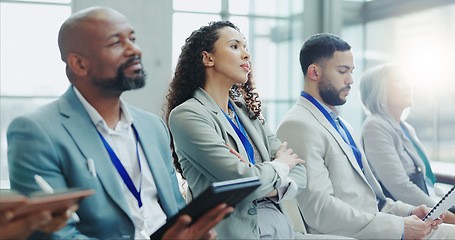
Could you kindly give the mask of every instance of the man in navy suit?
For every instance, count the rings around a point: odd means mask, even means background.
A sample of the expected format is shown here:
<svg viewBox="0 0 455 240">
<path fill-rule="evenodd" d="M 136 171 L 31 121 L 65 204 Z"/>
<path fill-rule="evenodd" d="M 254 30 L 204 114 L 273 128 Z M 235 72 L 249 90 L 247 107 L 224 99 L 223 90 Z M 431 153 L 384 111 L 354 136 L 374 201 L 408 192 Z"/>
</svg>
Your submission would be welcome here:
<svg viewBox="0 0 455 240">
<path fill-rule="evenodd" d="M 113 9 L 98 7 L 94 7 L 76 13 L 66 20 L 60 29 L 58 41 L 62 59 L 66 64 L 66 72 L 71 85 L 67 91 L 57 100 L 27 115 L 14 119 L 7 132 L 11 187 L 27 194 L 39 189 L 33 178 L 35 174 L 41 175 L 54 189 L 76 187 L 95 189 L 96 193 L 80 202 L 78 212 L 80 223 L 70 220 L 65 228 L 55 233 L 49 234 L 38 232 L 31 237 L 38 238 L 85 238 L 89 237 L 119 239 L 147 238 L 163 224 L 167 218 L 177 213 L 185 204 L 179 189 L 169 146 L 170 138 L 164 122 L 158 117 L 129 105 L 120 99 L 121 94 L 125 91 L 142 87 L 146 81 L 141 62 L 141 51 L 135 42 L 135 32 L 123 15 Z M 213 238 L 217 236 L 212 228 L 233 208 L 220 205 L 190 226 L 191 219 L 184 215 L 162 238 Z"/>
</svg>

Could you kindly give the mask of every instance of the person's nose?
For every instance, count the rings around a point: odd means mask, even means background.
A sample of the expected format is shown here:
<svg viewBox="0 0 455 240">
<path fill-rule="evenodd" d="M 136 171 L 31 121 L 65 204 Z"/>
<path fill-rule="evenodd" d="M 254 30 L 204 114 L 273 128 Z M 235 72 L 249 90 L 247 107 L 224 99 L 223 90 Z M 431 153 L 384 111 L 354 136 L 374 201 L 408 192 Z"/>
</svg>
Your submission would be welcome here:
<svg viewBox="0 0 455 240">
<path fill-rule="evenodd" d="M 352 73 L 349 73 L 347 78 L 346 83 L 348 85 L 352 85 L 354 82 L 353 78 Z"/>
<path fill-rule="evenodd" d="M 251 56 L 250 55 L 249 51 L 245 50 L 247 49 L 242 49 L 243 53 L 242 51 L 242 59 L 249 60 Z"/>
<path fill-rule="evenodd" d="M 141 57 L 142 53 L 141 49 L 140 48 L 134 41 L 128 39 L 125 54 L 125 55 L 129 57 L 132 56 L 137 56 Z"/>
</svg>

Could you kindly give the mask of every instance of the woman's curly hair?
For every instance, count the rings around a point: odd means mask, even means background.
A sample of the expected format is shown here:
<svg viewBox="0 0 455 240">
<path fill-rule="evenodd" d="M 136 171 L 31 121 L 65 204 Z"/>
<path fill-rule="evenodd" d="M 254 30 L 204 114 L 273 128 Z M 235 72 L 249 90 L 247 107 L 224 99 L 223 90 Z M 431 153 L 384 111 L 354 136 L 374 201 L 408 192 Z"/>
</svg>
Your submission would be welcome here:
<svg viewBox="0 0 455 240">
<path fill-rule="evenodd" d="M 169 128 L 169 116 L 171 111 L 176 107 L 192 97 L 195 91 L 199 88 L 205 86 L 206 76 L 205 72 L 206 68 L 203 63 L 203 57 L 202 52 L 205 51 L 211 53 L 214 51 L 214 44 L 219 38 L 219 29 L 226 27 L 230 27 L 240 32 L 239 28 L 229 21 L 215 21 L 192 32 L 190 36 L 186 39 L 181 51 L 173 78 L 166 98 L 168 103 L 165 106 L 165 121 Z M 247 82 L 243 84 L 237 84 L 231 87 L 229 94 L 230 98 L 237 102 L 243 102 L 249 111 L 249 115 L 252 120 L 259 118 L 262 122 L 261 111 L 261 102 L 258 98 L 252 78 L 252 74 L 250 70 Z M 182 174 L 182 170 L 176 154 L 171 133 L 171 148 L 174 161 L 174 165 L 178 172 Z"/>
</svg>

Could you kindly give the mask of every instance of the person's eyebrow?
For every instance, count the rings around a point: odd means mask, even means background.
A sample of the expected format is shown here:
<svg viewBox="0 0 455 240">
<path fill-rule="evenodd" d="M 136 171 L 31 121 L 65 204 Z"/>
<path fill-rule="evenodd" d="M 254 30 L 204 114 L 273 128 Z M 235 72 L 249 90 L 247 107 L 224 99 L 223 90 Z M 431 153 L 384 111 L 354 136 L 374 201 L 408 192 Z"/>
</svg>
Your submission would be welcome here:
<svg viewBox="0 0 455 240">
<path fill-rule="evenodd" d="M 232 39 L 228 41 L 227 44 L 229 44 L 231 42 L 235 42 L 240 45 L 240 44 L 243 45 L 243 48 L 248 50 L 248 48 L 246 44 L 246 42 L 238 40 L 239 39 Z"/>
<path fill-rule="evenodd" d="M 118 37 L 122 34 L 120 33 L 114 33 L 116 34 L 109 35 L 106 39 L 105 41 L 107 41 L 111 39 L 111 38 Z M 133 30 L 131 30 L 130 35 L 135 33 L 135 31 Z"/>
<path fill-rule="evenodd" d="M 231 42 L 234 41 L 240 44 L 242 42 L 240 40 L 236 39 L 232 39 L 227 42 L 229 43 Z"/>
<path fill-rule="evenodd" d="M 352 68 L 346 65 L 339 65 L 336 67 L 344 68 L 348 70 L 352 70 L 350 71 L 354 70 L 355 67 L 351 67 L 353 68 L 351 69 Z"/>
</svg>

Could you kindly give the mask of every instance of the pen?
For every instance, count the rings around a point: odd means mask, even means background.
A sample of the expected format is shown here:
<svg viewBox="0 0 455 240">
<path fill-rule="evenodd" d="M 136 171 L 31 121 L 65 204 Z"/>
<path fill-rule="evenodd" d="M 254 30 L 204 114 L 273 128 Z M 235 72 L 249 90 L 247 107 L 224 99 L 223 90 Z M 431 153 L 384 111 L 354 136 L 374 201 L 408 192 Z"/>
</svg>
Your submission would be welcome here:
<svg viewBox="0 0 455 240">
<path fill-rule="evenodd" d="M 93 159 L 89 158 L 87 160 L 88 168 L 92 175 L 92 176 L 96 178 L 97 176 L 95 168 L 95 164 Z"/>
<path fill-rule="evenodd" d="M 35 180 L 35 181 L 43 191 L 50 194 L 54 193 L 54 189 L 40 176 L 35 174 L 34 176 Z M 80 222 L 80 219 L 76 212 L 73 212 L 72 215 L 72 219 L 77 222 Z"/>
</svg>

